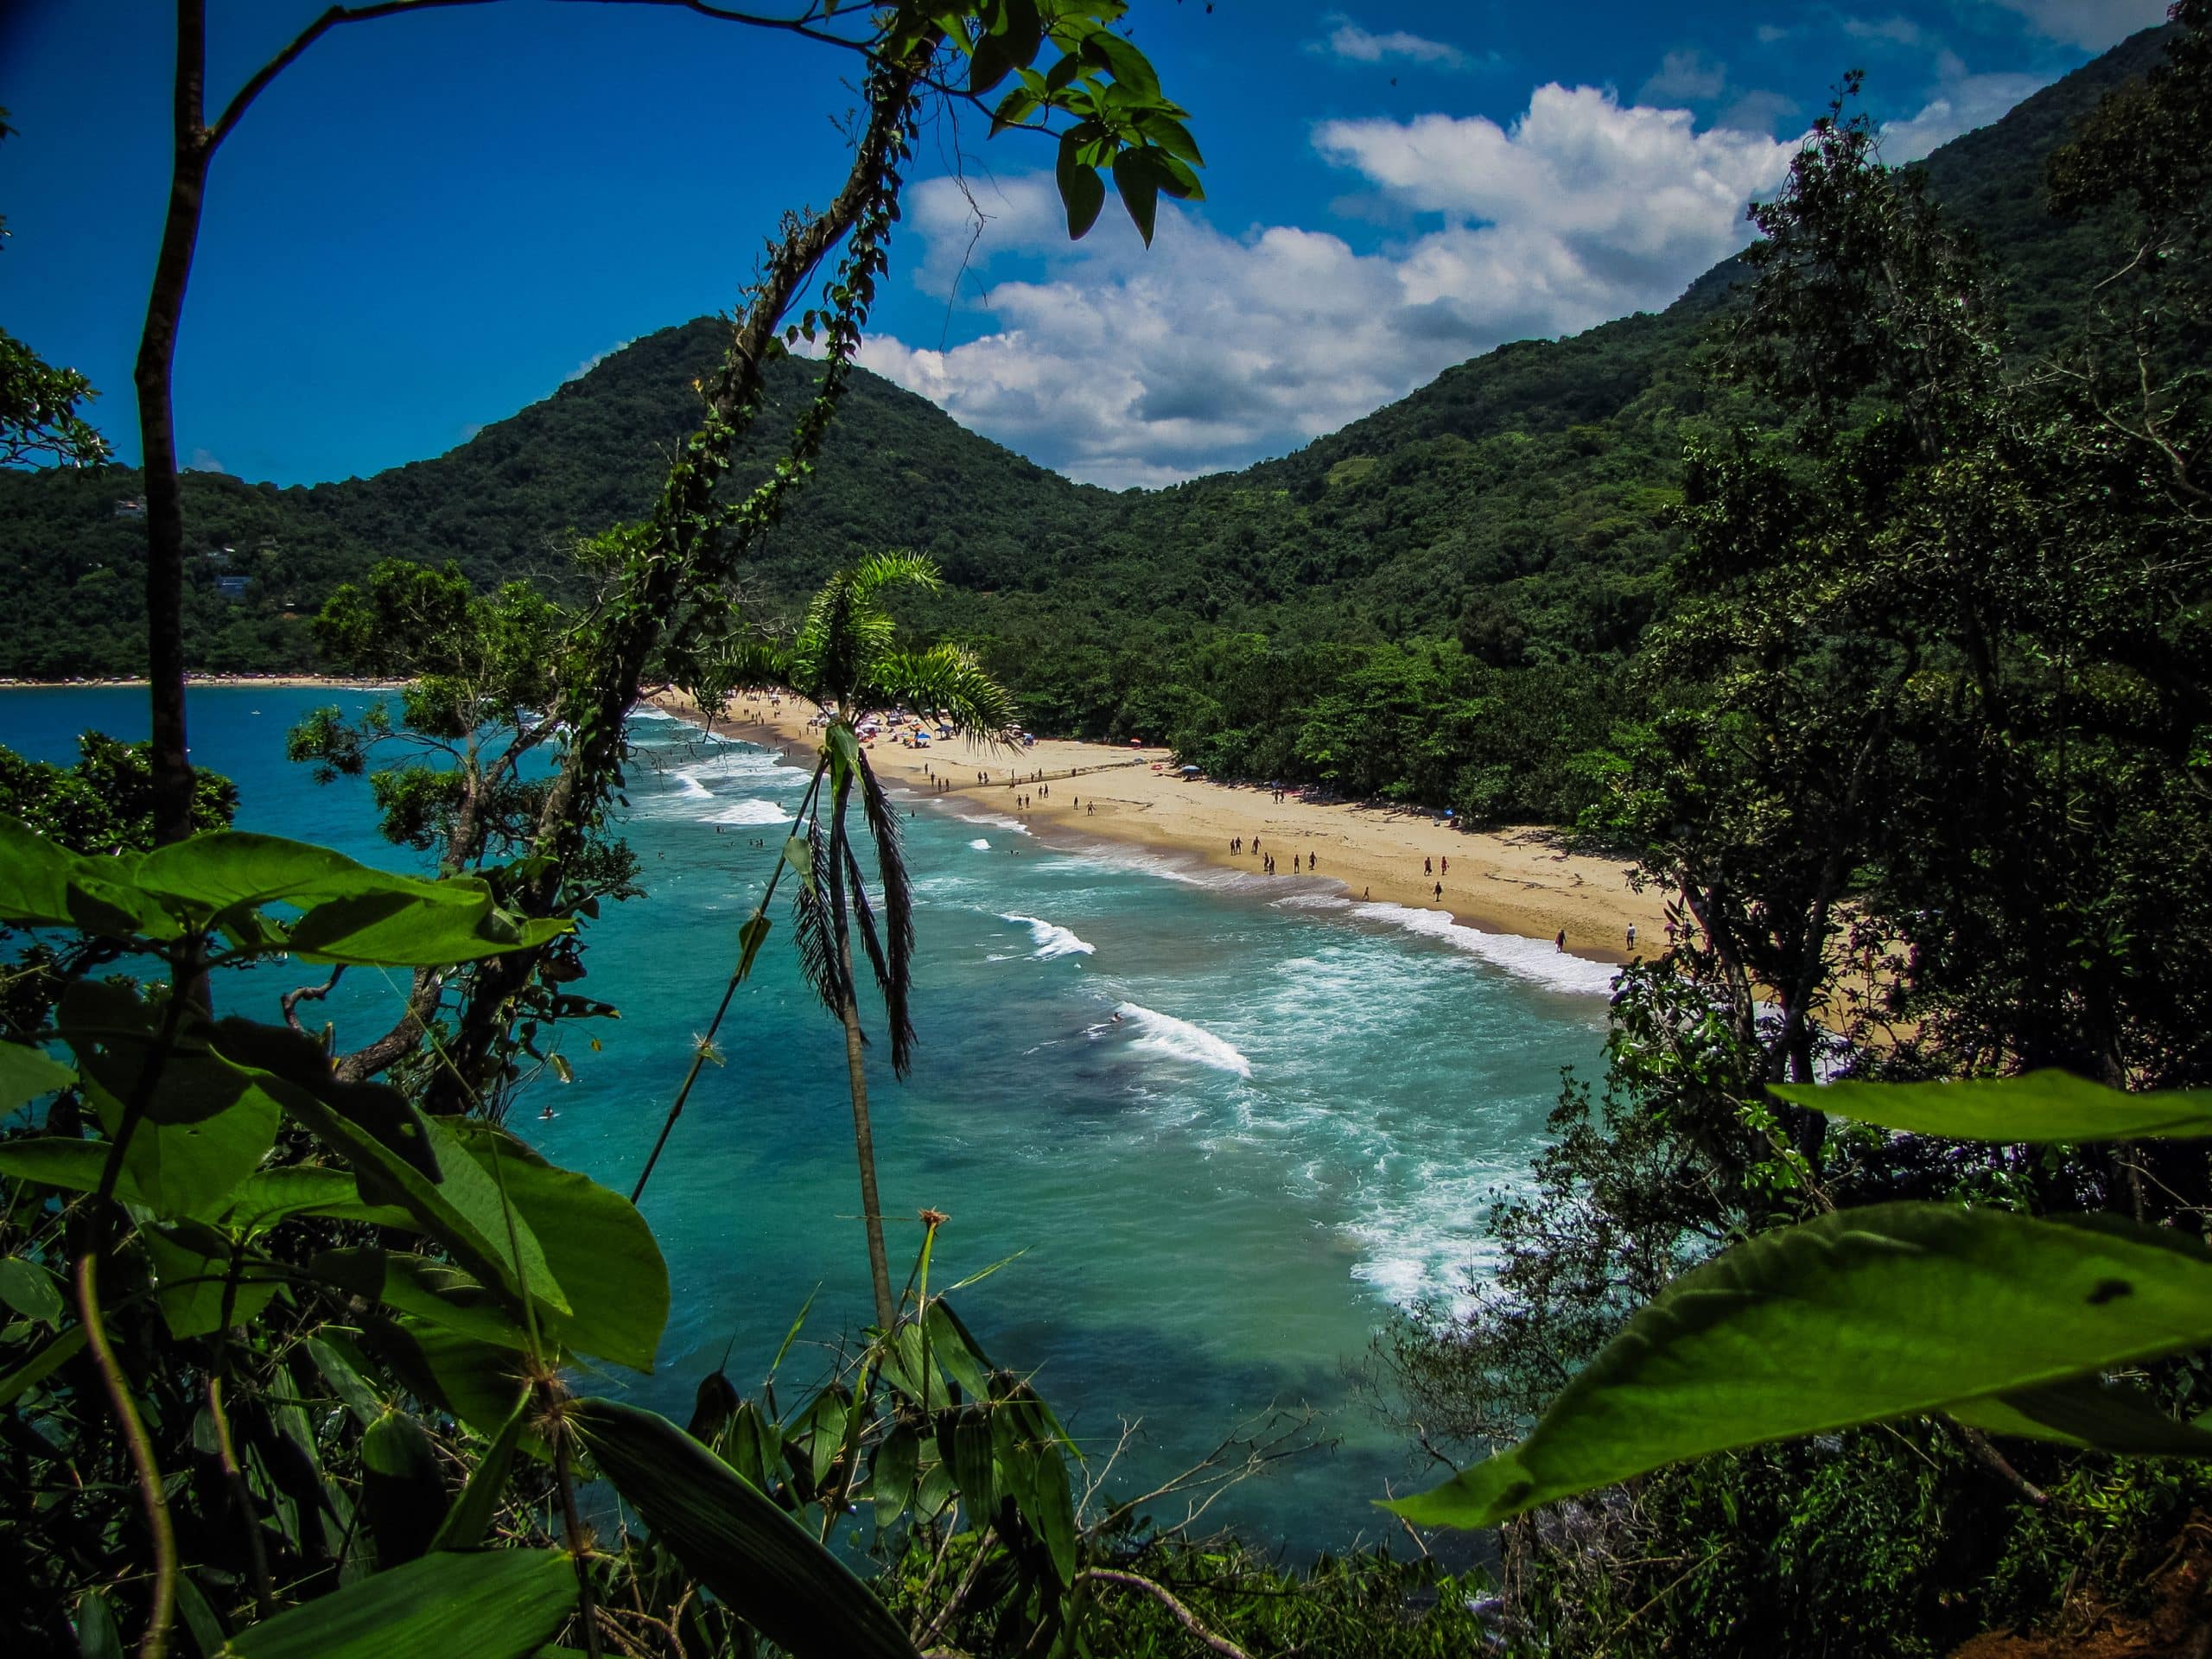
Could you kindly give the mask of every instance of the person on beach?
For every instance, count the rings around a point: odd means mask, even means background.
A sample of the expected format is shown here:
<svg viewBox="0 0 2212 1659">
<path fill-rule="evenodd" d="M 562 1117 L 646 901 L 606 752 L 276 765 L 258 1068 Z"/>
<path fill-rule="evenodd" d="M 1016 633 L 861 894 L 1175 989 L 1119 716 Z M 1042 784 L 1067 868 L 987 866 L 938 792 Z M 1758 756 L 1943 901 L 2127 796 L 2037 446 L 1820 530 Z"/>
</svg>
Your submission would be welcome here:
<svg viewBox="0 0 2212 1659">
<path fill-rule="evenodd" d="M 1566 949 L 1567 937 L 1565 930 L 1561 929 L 1556 936 L 1555 945 L 1558 951 L 1564 952 Z"/>
<path fill-rule="evenodd" d="M 1448 874 L 1449 866 L 1448 855 L 1440 858 L 1440 874 Z"/>
<path fill-rule="evenodd" d="M 1633 951 L 1637 942 L 1637 927 L 1632 922 L 1627 925 L 1626 933 L 1626 942 L 1628 949 Z"/>
<path fill-rule="evenodd" d="M 1440 880 L 1435 884 L 1433 891 L 1435 899 L 1440 902 L 1443 897 L 1443 889 Z"/>
<path fill-rule="evenodd" d="M 1424 857 L 1424 875 L 1431 875 L 1434 874 L 1432 858 Z"/>
</svg>

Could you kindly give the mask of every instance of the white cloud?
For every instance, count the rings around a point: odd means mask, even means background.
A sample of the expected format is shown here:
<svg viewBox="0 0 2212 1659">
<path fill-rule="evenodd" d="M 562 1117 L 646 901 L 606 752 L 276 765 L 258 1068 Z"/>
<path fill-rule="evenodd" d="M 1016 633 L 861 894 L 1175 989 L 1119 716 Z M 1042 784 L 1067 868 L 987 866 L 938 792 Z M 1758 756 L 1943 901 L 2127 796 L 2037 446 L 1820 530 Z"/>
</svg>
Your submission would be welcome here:
<svg viewBox="0 0 2212 1659">
<path fill-rule="evenodd" d="M 2169 0 L 1996 0 L 1996 3 L 2023 16 L 2041 35 L 2094 51 L 2102 51 L 2133 34 L 2165 20 Z"/>
<path fill-rule="evenodd" d="M 989 315 L 993 332 L 943 352 L 874 336 L 861 359 L 988 435 L 1077 477 L 1116 486 L 1161 483 L 1284 452 L 1402 395 L 1449 365 L 1511 339 L 1554 336 L 1673 300 L 1693 277 L 1745 243 L 1744 204 L 1783 176 L 1795 144 L 1733 130 L 1698 130 L 1688 113 L 1621 105 L 1610 92 L 1545 86 L 1510 129 L 1477 117 L 1328 122 L 1315 135 L 1319 151 L 1394 207 L 1431 222 L 1400 245 L 1363 254 L 1330 232 L 1278 225 L 1225 235 L 1195 213 L 1164 203 L 1154 247 L 1144 251 L 1112 203 L 1092 236 L 1070 250 L 1049 179 L 1010 179 L 979 203 L 992 214 L 962 298 Z M 910 194 L 908 219 L 929 239 L 921 278 L 943 293 L 974 232 L 957 185 L 935 178 Z M 1008 251 L 1043 259 L 1042 270 L 1022 280 L 986 281 L 989 257 Z"/>
<path fill-rule="evenodd" d="M 636 336 L 618 342 L 582 360 L 571 372 L 564 378 L 564 384 L 581 379 L 602 362 L 634 342 Z"/>
<path fill-rule="evenodd" d="M 1917 45 L 1924 36 L 1919 24 L 1902 16 L 1894 16 L 1878 21 L 1850 16 L 1844 19 L 1842 26 L 1846 34 L 1855 39 L 1905 46 Z"/>
<path fill-rule="evenodd" d="M 1315 42 L 1311 49 L 1352 62 L 1378 64 L 1395 58 L 1421 65 L 1451 69 L 1465 68 L 1470 61 L 1468 54 L 1459 48 L 1401 30 L 1378 34 L 1372 32 L 1338 13 L 1325 20 L 1335 25 L 1325 41 Z"/>
<path fill-rule="evenodd" d="M 1943 73 L 1938 92 L 1911 118 L 1883 123 L 1881 133 L 1882 158 L 1892 166 L 1919 160 L 1951 138 L 1993 123 L 2047 82 L 2037 76 L 2012 73 L 1967 74 L 1956 59 L 1947 54 L 1942 62 Z"/>
<path fill-rule="evenodd" d="M 1726 66 L 1711 60 L 1694 48 L 1670 51 L 1664 54 L 1660 70 L 1645 81 L 1637 96 L 1638 102 L 1701 102 L 1718 98 L 1726 85 Z"/>
</svg>

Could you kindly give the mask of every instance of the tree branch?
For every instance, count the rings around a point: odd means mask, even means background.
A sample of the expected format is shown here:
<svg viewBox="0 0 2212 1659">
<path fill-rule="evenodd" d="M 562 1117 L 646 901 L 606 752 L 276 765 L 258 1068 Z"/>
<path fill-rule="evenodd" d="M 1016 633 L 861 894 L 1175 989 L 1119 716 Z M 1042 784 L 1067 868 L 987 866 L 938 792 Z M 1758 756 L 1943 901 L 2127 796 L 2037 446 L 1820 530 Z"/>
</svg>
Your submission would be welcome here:
<svg viewBox="0 0 2212 1659">
<path fill-rule="evenodd" d="M 1133 1573 L 1116 1569 L 1087 1568 L 1077 1574 L 1077 1583 L 1089 1582 L 1110 1585 L 1142 1592 L 1156 1599 L 1181 1626 L 1211 1652 L 1221 1656 L 1223 1659 L 1252 1659 L 1249 1654 L 1233 1642 L 1210 1630 L 1184 1603 L 1161 1584 Z"/>
</svg>

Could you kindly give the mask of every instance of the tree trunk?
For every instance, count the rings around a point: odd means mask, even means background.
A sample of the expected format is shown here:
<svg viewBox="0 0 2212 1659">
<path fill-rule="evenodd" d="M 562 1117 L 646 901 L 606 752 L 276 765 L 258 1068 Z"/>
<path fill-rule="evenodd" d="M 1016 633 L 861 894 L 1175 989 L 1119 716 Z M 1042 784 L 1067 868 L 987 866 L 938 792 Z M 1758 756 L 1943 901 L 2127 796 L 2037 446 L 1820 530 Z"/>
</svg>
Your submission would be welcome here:
<svg viewBox="0 0 2212 1659">
<path fill-rule="evenodd" d="M 134 375 L 139 410 L 148 543 L 146 582 L 154 832 L 157 844 L 181 840 L 190 835 L 193 783 L 187 738 L 184 659 L 181 618 L 185 530 L 173 418 L 172 377 L 177 329 L 195 247 L 211 149 L 202 121 L 205 49 L 204 0 L 178 0 L 172 188 Z"/>
<path fill-rule="evenodd" d="M 864 1061 L 864 1039 L 857 1014 L 857 998 L 842 874 L 845 854 L 845 816 L 850 786 L 849 776 L 837 785 L 833 799 L 829 886 L 842 984 L 840 1000 L 866 1235 L 877 1319 L 880 1328 L 889 1332 L 896 1319 L 897 1305 L 893 1297 L 875 1174 L 875 1165 Z"/>
</svg>

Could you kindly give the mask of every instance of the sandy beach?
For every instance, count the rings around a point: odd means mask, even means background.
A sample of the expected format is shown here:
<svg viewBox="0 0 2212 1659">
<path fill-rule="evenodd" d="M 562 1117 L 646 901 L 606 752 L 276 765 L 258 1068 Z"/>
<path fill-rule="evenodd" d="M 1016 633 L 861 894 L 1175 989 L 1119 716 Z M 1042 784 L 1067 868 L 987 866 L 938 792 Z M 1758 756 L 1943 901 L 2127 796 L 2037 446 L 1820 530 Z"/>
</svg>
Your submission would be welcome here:
<svg viewBox="0 0 2212 1659">
<path fill-rule="evenodd" d="M 1627 928 L 1636 925 L 1640 955 L 1664 938 L 1661 893 L 1632 892 L 1625 865 L 1562 850 L 1546 828 L 1468 833 L 1430 815 L 1380 804 L 1277 800 L 1268 790 L 1182 778 L 1168 750 L 1042 740 L 1015 755 L 958 739 L 914 750 L 882 739 L 870 747 L 870 763 L 883 779 L 919 794 L 1016 818 L 1042 840 L 1073 845 L 1089 838 L 1191 855 L 1214 865 L 1257 874 L 1265 855 L 1275 855 L 1277 874 L 1290 880 L 1294 857 L 1303 874 L 1337 882 L 1346 897 L 1436 912 L 1482 931 L 1553 941 L 1563 931 L 1573 955 L 1607 963 L 1628 960 Z M 713 724 L 716 733 L 810 756 L 820 740 L 807 724 L 813 709 L 799 702 L 742 698 Z M 704 724 L 697 705 L 680 693 L 663 692 L 653 700 L 672 713 Z"/>
</svg>

